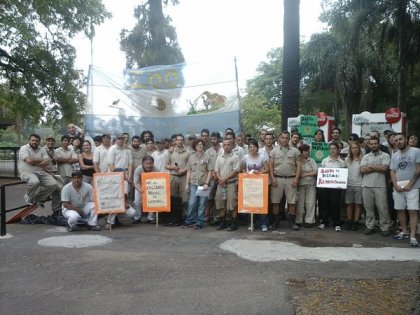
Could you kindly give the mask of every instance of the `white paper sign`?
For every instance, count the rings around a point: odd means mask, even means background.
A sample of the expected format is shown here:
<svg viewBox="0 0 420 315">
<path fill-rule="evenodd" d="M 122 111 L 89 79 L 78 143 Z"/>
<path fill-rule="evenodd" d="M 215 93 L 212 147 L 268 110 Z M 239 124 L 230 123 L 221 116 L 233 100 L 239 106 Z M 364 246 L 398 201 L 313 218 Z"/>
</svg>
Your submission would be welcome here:
<svg viewBox="0 0 420 315">
<path fill-rule="evenodd" d="M 347 168 L 319 168 L 318 170 L 317 183 L 317 187 L 322 188 L 332 188 L 345 189 L 347 188 L 348 170 Z"/>
</svg>

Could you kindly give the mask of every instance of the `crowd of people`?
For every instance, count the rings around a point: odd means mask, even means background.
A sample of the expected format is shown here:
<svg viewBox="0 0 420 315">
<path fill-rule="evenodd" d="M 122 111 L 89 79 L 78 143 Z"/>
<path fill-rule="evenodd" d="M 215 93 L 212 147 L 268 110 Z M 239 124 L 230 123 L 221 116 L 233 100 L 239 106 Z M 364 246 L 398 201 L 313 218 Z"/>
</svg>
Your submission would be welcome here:
<svg viewBox="0 0 420 315">
<path fill-rule="evenodd" d="M 380 230 L 381 236 L 388 237 L 393 229 L 399 229 L 393 238 L 397 240 L 409 240 L 411 247 L 418 247 L 416 236 L 419 212 L 420 162 L 419 138 L 415 134 L 408 136 L 388 130 L 384 132 L 385 142 L 381 144 L 379 132 L 373 131 L 363 138 L 351 133 L 346 142 L 341 139 L 341 130 L 334 127 L 329 144 L 329 155 L 318 163 L 310 157 L 311 145 L 303 143 L 299 132 L 282 131 L 278 136 L 262 128 L 254 139 L 250 134 L 236 133 L 228 127 L 221 138 L 220 133 L 203 129 L 199 135 L 189 135 L 186 140 L 182 134 L 175 134 L 170 138 L 155 139 L 152 130 L 130 137 L 128 133 L 119 134 L 113 139 L 109 133 L 91 139 L 77 126 L 70 124 L 57 149 L 54 137 L 46 137 L 44 147 L 40 147 L 41 137 L 32 133 L 27 144 L 21 147 L 19 153 L 19 167 L 22 180 L 29 184 L 25 198 L 27 204 L 40 205 L 51 199 L 53 215 L 62 215 L 67 219 L 69 232 L 75 230 L 79 220 L 84 219 L 91 230 L 110 229 L 119 223 L 118 216 L 112 214 L 107 216 L 103 227 L 98 226 L 98 216 L 94 210 L 92 181 L 94 173 L 123 172 L 125 176 L 125 211 L 122 215 L 131 219 L 134 224 L 155 222 L 155 213 L 143 214 L 141 195 L 141 175 L 147 172 L 170 172 L 171 211 L 160 215 L 165 226 L 200 229 L 214 225 L 219 230 L 236 231 L 239 225 L 238 204 L 238 173 L 269 174 L 269 215 L 256 215 L 256 226 L 264 232 L 281 227 L 281 219 L 288 219 L 288 229 L 297 230 L 318 226 L 322 231 L 332 226 L 337 233 L 344 229 L 356 231 L 364 226 L 364 235 L 370 235 Z M 348 168 L 347 189 L 327 188 L 316 188 L 318 168 Z M 312 142 L 326 142 L 323 130 L 317 129 Z M 345 218 L 341 217 L 342 201 L 345 205 Z M 196 194 L 199 189 L 208 191 L 208 194 Z"/>
</svg>

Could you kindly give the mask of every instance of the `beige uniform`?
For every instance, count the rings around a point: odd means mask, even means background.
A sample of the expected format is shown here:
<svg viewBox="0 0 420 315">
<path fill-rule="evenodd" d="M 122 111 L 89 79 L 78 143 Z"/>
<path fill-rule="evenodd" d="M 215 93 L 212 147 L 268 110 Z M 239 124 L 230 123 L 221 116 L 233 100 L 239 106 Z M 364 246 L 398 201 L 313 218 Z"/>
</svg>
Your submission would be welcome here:
<svg viewBox="0 0 420 315">
<path fill-rule="evenodd" d="M 292 146 L 287 147 L 283 147 L 279 146 L 274 148 L 270 153 L 272 164 L 273 172 L 278 184 L 277 186 L 271 186 L 271 203 L 280 203 L 284 193 L 286 195 L 286 199 L 288 204 L 296 204 L 297 198 L 297 188 L 291 186 L 294 178 L 295 178 L 297 171 L 297 163 L 300 158 L 300 151 Z"/>
<path fill-rule="evenodd" d="M 222 187 L 218 186 L 215 198 L 216 209 L 223 209 L 232 210 L 236 209 L 237 205 L 237 194 L 238 180 L 239 179 L 236 178 L 228 180 L 226 190 L 226 199 L 224 199 L 224 190 Z M 222 178 L 226 177 L 232 173 L 233 171 L 240 172 L 240 162 L 239 158 L 233 151 L 230 155 L 225 153 L 221 156 L 217 158 L 215 165 L 215 170 Z"/>
<path fill-rule="evenodd" d="M 171 178 L 171 193 L 172 197 L 177 197 L 182 198 L 182 201 L 185 202 L 188 200 L 188 195 L 185 190 L 186 182 L 186 172 L 182 175 L 178 175 L 176 170 L 170 170 Z M 168 155 L 167 160 L 167 165 L 175 166 L 179 166 L 181 169 L 185 169 L 187 164 L 188 159 L 190 155 L 186 147 L 178 148 L 176 146 L 172 154 Z"/>
</svg>

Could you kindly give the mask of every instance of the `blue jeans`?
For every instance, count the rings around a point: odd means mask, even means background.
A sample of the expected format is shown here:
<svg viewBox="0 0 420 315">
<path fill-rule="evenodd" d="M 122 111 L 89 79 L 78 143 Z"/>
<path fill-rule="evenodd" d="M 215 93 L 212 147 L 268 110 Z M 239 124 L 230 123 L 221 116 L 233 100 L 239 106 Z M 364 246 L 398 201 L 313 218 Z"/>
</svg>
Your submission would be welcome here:
<svg viewBox="0 0 420 315">
<path fill-rule="evenodd" d="M 206 204 L 208 197 L 196 197 L 196 193 L 198 186 L 190 183 L 189 186 L 189 200 L 187 213 L 187 217 L 185 223 L 188 224 L 196 224 L 200 226 L 203 226 L 205 222 L 205 212 Z"/>
</svg>

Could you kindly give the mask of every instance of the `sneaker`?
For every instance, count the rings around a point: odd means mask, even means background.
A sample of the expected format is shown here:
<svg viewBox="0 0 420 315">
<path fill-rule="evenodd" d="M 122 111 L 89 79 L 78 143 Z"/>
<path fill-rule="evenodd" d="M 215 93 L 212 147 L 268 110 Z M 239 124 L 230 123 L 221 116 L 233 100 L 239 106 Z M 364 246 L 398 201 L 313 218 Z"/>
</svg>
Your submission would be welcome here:
<svg viewBox="0 0 420 315">
<path fill-rule="evenodd" d="M 181 227 L 184 228 L 193 228 L 194 226 L 194 224 L 183 223 Z"/>
<path fill-rule="evenodd" d="M 24 197 L 25 202 L 29 205 L 36 205 L 36 203 L 32 202 L 29 197 L 28 194 L 25 194 Z"/>
<path fill-rule="evenodd" d="M 101 227 L 97 225 L 95 226 L 89 226 L 88 224 L 87 228 L 88 230 L 95 231 L 101 231 L 102 229 Z"/>
<path fill-rule="evenodd" d="M 104 226 L 104 229 L 106 230 L 110 230 L 116 225 L 114 224 L 111 225 L 110 223 L 106 223 Z"/>
<path fill-rule="evenodd" d="M 289 228 L 295 231 L 301 230 L 300 229 L 300 228 L 297 224 L 293 223 L 292 222 L 289 226 Z"/>
<path fill-rule="evenodd" d="M 339 226 L 335 226 L 335 232 L 341 232 L 341 227 Z"/>
<path fill-rule="evenodd" d="M 261 227 L 261 231 L 263 232 L 267 232 L 268 230 L 267 226 L 266 225 L 262 225 Z"/>
<path fill-rule="evenodd" d="M 410 246 L 413 247 L 419 247 L 418 240 L 417 242 L 416 238 L 410 238 Z"/>
<path fill-rule="evenodd" d="M 197 230 L 199 230 L 203 228 L 203 226 L 198 224 L 196 224 L 195 226 L 194 224 L 194 229 Z"/>
<path fill-rule="evenodd" d="M 366 229 L 363 234 L 366 235 L 371 235 L 375 232 L 374 231 L 373 229 L 366 228 Z"/>
<path fill-rule="evenodd" d="M 68 223 L 67 222 L 66 227 L 67 231 L 69 232 L 73 232 L 74 230 L 74 228 Z"/>
<path fill-rule="evenodd" d="M 318 229 L 325 230 L 326 228 L 325 224 L 321 223 L 318 227 Z"/>
<path fill-rule="evenodd" d="M 132 223 L 135 224 L 140 224 L 141 223 L 141 219 L 133 219 Z"/>
<path fill-rule="evenodd" d="M 409 239 L 410 235 L 407 233 L 406 233 L 401 232 L 393 236 L 393 239 L 396 240 L 400 240 Z"/>
</svg>

